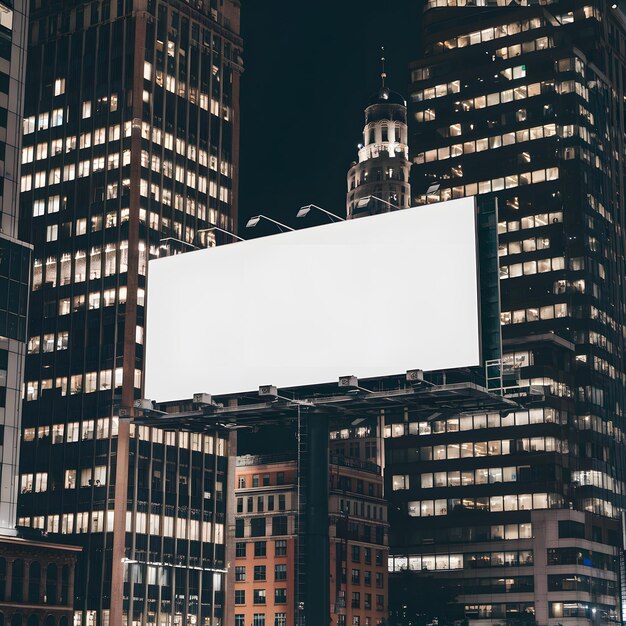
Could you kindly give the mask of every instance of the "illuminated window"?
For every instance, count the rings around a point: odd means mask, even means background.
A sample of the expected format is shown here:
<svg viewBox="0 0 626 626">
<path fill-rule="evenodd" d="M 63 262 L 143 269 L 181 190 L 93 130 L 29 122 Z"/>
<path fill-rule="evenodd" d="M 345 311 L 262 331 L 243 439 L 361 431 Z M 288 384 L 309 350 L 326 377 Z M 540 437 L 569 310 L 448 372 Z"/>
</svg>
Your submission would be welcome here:
<svg viewBox="0 0 626 626">
<path fill-rule="evenodd" d="M 54 83 L 54 96 L 58 96 L 65 93 L 65 84 L 66 82 L 64 78 L 57 78 Z"/>
<path fill-rule="evenodd" d="M 54 110 L 52 112 L 50 127 L 55 127 L 63 125 L 63 120 L 64 116 L 62 107 Z"/>
<path fill-rule="evenodd" d="M 34 158 L 34 146 L 31 146 L 23 148 L 22 153 L 22 164 L 24 164 L 33 162 Z"/>
</svg>

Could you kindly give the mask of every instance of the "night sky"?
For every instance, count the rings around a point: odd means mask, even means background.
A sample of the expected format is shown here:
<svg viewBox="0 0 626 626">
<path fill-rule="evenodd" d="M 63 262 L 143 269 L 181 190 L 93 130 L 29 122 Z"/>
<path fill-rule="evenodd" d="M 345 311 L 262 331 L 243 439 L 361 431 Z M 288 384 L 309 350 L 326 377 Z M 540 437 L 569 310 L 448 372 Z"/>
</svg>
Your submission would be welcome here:
<svg viewBox="0 0 626 626">
<path fill-rule="evenodd" d="M 242 77 L 241 109 L 239 229 L 243 237 L 276 232 L 272 225 L 245 230 L 245 224 L 249 216 L 261 213 L 295 226 L 297 209 L 304 204 L 315 203 L 341 216 L 345 215 L 346 176 L 351 162 L 355 159 L 363 125 L 363 110 L 370 96 L 377 92 L 380 84 L 380 47 L 384 45 L 389 87 L 407 97 L 408 61 L 415 57 L 418 44 L 418 0 L 242 0 L 242 29 L 245 71 Z M 306 217 L 307 224 L 324 223 L 325 217 L 319 213 Z"/>
</svg>

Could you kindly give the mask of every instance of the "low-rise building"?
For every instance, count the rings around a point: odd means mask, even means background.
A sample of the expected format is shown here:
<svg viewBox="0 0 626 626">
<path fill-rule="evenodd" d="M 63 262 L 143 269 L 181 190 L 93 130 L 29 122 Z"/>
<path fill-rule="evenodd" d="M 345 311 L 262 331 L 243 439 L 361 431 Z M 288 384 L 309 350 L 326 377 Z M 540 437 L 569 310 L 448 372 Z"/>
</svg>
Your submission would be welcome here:
<svg viewBox="0 0 626 626">
<path fill-rule="evenodd" d="M 235 626 L 293 626 L 302 610 L 295 603 L 299 567 L 298 558 L 298 465 L 294 454 L 239 456 L 237 462 L 236 497 Z M 330 468 L 329 497 L 330 573 L 331 623 L 337 626 L 374 626 L 382 623 L 387 614 L 387 507 L 382 497 L 383 483 L 379 465 L 333 455 Z"/>
<path fill-rule="evenodd" d="M 47 540 L 32 539 L 22 536 L 0 534 L 0 626 L 70 626 L 73 622 L 73 607 L 76 561 L 81 550 L 80 547 L 56 544 Z"/>
</svg>

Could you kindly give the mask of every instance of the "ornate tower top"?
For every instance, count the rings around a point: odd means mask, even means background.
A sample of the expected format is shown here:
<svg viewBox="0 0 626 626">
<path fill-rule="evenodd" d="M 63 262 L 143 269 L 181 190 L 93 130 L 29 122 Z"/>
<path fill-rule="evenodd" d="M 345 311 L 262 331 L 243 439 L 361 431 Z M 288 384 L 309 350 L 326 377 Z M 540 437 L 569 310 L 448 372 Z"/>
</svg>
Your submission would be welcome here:
<svg viewBox="0 0 626 626">
<path fill-rule="evenodd" d="M 381 48 L 381 85 L 379 91 L 371 97 L 365 109 L 365 124 L 363 132 L 363 142 L 359 144 L 358 161 L 351 166 L 348 175 L 347 213 L 349 218 L 406 208 L 410 205 L 410 191 L 409 180 L 410 164 L 408 160 L 407 129 L 407 112 L 406 101 L 400 94 L 389 89 L 386 83 L 386 78 L 384 48 Z"/>
</svg>

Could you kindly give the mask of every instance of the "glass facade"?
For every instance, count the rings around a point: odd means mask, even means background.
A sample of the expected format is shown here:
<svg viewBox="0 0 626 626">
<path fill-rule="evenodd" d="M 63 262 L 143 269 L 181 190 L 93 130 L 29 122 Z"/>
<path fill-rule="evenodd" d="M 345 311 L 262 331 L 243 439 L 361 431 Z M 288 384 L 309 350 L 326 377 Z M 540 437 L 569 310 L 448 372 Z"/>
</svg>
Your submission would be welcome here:
<svg viewBox="0 0 626 626">
<path fill-rule="evenodd" d="M 413 169 L 412 187 L 415 205 L 471 195 L 497 199 L 503 366 L 501 388 L 522 403 L 519 410 L 497 414 L 451 416 L 428 423 L 415 416 L 387 417 L 388 487 L 399 507 L 391 524 L 392 552 L 410 559 L 433 551 L 422 543 L 437 536 L 443 544 L 455 542 L 454 553 L 459 553 L 458 529 L 521 528 L 540 513 L 548 526 L 539 531 L 549 536 L 563 510 L 581 510 L 611 531 L 597 536 L 608 555 L 616 548 L 613 524 L 625 504 L 624 443 L 624 234 L 622 153 L 624 149 L 624 29 L 622 17 L 607 2 L 524 2 L 505 7 L 501 2 L 468 2 L 437 0 L 426 3 L 423 19 L 423 56 L 411 65 L 409 104 Z M 578 610 L 566 614 L 561 598 L 548 592 L 546 568 L 535 563 L 534 587 L 516 588 L 530 604 L 522 609 L 543 624 L 551 617 L 585 616 Z M 464 584 L 457 595 L 475 596 L 477 602 L 458 603 L 460 618 L 497 619 L 509 613 L 507 604 L 481 604 L 480 585 L 491 586 L 488 578 Z M 617 594 L 612 592 L 610 602 L 596 604 L 607 620 L 616 614 Z M 512 541 L 521 542 L 526 538 L 512 534 Z"/>
<path fill-rule="evenodd" d="M 14 2 L 0 2 L 0 442 L 2 446 L 2 465 L 0 475 L 0 534 L 14 534 L 17 502 L 16 477 L 18 471 L 22 380 L 26 347 L 26 329 L 31 252 L 31 247 L 18 239 L 18 201 L 20 169 L 21 120 L 23 99 L 27 28 L 27 2 L 18 0 Z"/>
<path fill-rule="evenodd" d="M 239 117 L 238 102 L 241 46 L 238 3 L 108 0 L 56 4 L 35 0 L 31 14 L 21 174 L 21 235 L 34 245 L 25 387 L 21 481 L 26 486 L 19 503 L 19 523 L 82 545 L 75 596 L 75 624 L 221 624 L 224 617 L 225 558 L 224 531 L 228 441 L 217 434 L 187 435 L 137 429 L 128 420 L 135 399 L 141 397 L 144 348 L 145 299 L 148 258 L 207 245 L 206 234 L 197 232 L 214 225 L 233 231 L 237 216 L 236 184 Z"/>
</svg>

